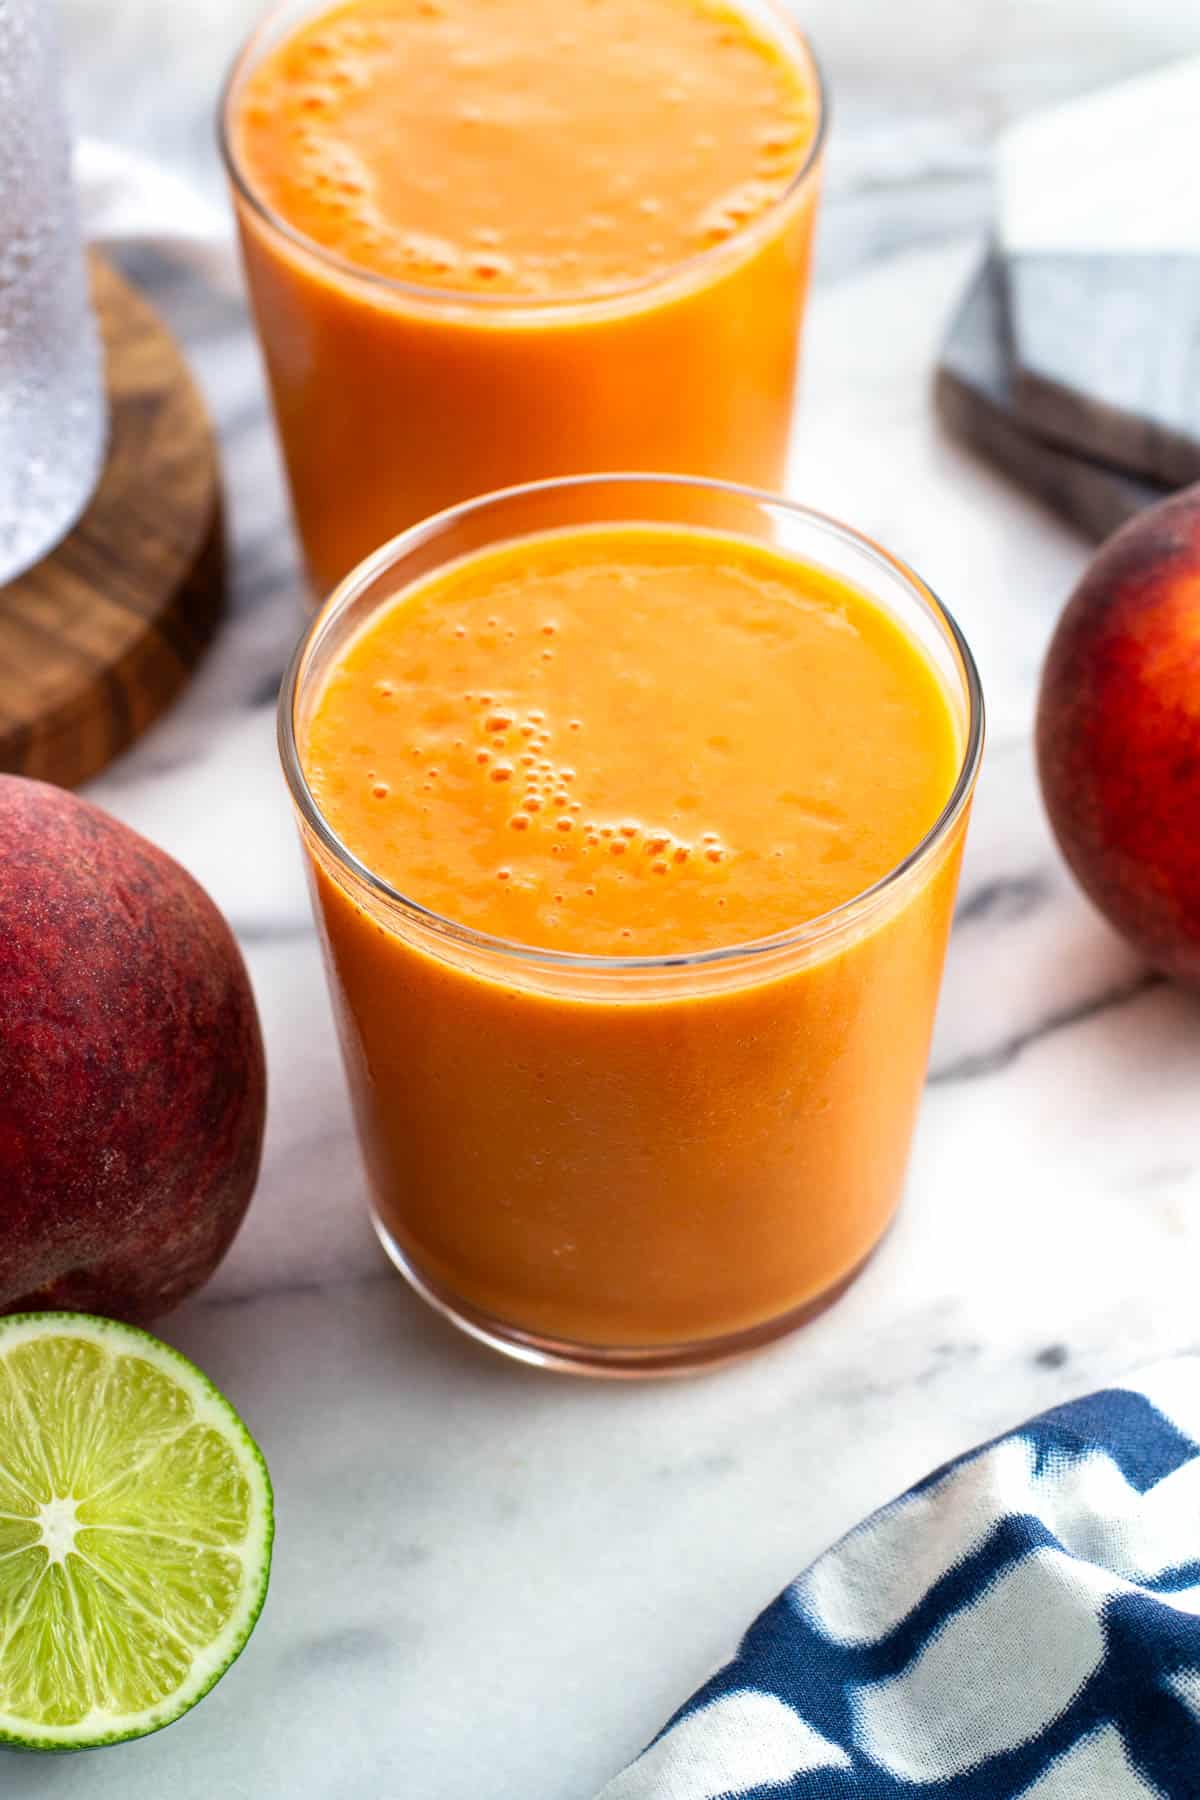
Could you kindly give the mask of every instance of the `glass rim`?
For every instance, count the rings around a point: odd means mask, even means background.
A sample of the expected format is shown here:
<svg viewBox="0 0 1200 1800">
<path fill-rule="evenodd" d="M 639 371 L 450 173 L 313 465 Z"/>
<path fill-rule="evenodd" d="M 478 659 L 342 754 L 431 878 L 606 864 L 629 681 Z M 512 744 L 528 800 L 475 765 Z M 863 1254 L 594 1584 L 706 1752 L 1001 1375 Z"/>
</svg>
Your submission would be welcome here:
<svg viewBox="0 0 1200 1800">
<path fill-rule="evenodd" d="M 702 970 L 762 959 L 784 951 L 814 948 L 835 936 L 844 926 L 875 914 L 904 880 L 938 851 L 964 812 L 976 782 L 984 744 L 985 712 L 981 680 L 969 644 L 952 614 L 909 565 L 854 528 L 817 509 L 749 486 L 697 477 L 632 471 L 553 478 L 499 489 L 446 509 L 406 529 L 362 561 L 336 585 L 297 643 L 281 683 L 277 712 L 277 741 L 285 778 L 300 819 L 334 861 L 372 895 L 439 939 L 532 967 L 579 973 L 647 975 L 675 969 Z M 824 913 L 769 936 L 701 950 L 625 956 L 608 956 L 542 947 L 476 930 L 412 899 L 362 862 L 345 844 L 320 809 L 305 776 L 296 733 L 296 707 L 309 658 L 333 624 L 355 597 L 405 556 L 465 519 L 509 500 L 630 484 L 731 495 L 760 506 L 778 509 L 862 553 L 903 584 L 928 611 L 961 664 L 967 714 L 962 753 L 956 781 L 938 817 L 908 854 L 871 885 Z"/>
<path fill-rule="evenodd" d="M 321 264 L 367 289 L 442 311 L 455 308 L 500 317 L 508 315 L 559 316 L 605 308 L 659 293 L 698 271 L 733 260 L 747 245 L 770 234 L 768 228 L 793 202 L 817 171 L 828 133 L 829 95 L 821 65 L 809 39 L 777 0 L 758 0 L 779 24 L 789 44 L 807 63 L 817 102 L 816 128 L 800 167 L 770 205 L 720 244 L 712 245 L 650 276 L 614 287 L 548 297 L 480 293 L 426 285 L 380 274 L 345 258 L 291 224 L 260 195 L 239 161 L 234 141 L 233 120 L 235 98 L 273 24 L 295 0 L 275 0 L 237 49 L 221 86 L 217 110 L 217 144 L 227 175 L 236 193 L 262 223 Z"/>
</svg>

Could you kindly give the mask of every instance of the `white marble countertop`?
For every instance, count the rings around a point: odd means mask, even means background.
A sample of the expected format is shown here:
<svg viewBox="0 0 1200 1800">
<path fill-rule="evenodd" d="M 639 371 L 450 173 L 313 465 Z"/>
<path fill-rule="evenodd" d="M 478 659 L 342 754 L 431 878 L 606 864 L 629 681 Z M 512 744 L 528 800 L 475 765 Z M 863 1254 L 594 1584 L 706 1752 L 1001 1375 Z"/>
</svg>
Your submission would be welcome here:
<svg viewBox="0 0 1200 1800">
<path fill-rule="evenodd" d="M 340 1068 L 273 740 L 274 689 L 299 621 L 293 554 L 254 353 L 238 306 L 163 268 L 141 270 L 191 350 L 222 432 L 236 555 L 236 610 L 186 699 L 90 792 L 174 853 L 205 883 L 239 931 L 263 1012 L 273 1088 L 264 1176 L 244 1232 L 211 1287 L 163 1328 L 228 1391 L 262 1441 L 278 1487 L 279 1535 L 272 1596 L 242 1663 L 194 1714 L 157 1739 L 88 1758 L 8 1760 L 5 1793 L 42 1800 L 585 1800 L 650 1736 L 785 1580 L 866 1511 L 966 1445 L 1144 1358 L 1196 1342 L 1195 1271 L 1200 1249 L 1200 1006 L 1147 974 L 1074 891 L 1047 836 L 1033 776 L 1028 732 L 1040 653 L 1087 547 L 938 435 L 928 406 L 932 353 L 987 222 L 987 140 L 998 122 L 1044 99 L 1197 47 L 1189 0 L 1067 0 L 988 7 L 951 0 L 818 0 L 807 10 L 836 92 L 834 150 L 792 491 L 870 530 L 916 565 L 954 609 L 976 648 L 990 700 L 991 730 L 906 1207 L 886 1246 L 848 1298 L 803 1334 L 748 1363 L 683 1385 L 591 1386 L 508 1367 L 443 1327 L 387 1271 L 369 1233 Z M 85 126 L 156 151 L 201 183 L 215 182 L 208 119 L 216 75 L 252 9 L 249 1 L 67 0 L 77 114 Z"/>
</svg>

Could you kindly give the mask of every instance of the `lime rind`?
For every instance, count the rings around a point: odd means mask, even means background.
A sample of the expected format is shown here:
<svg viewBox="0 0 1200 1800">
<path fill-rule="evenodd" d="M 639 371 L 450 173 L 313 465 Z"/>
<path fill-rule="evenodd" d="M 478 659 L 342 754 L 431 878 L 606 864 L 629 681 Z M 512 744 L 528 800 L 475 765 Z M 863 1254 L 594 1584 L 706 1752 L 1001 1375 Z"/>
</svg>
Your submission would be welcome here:
<svg viewBox="0 0 1200 1800">
<path fill-rule="evenodd" d="M 90 1316 L 61 1313 L 33 1313 L 0 1318 L 0 1381 L 8 1381 L 9 1399 L 24 1409 L 28 1443 L 0 1443 L 0 1559 L 27 1555 L 31 1507 L 41 1507 L 35 1542 L 45 1543 L 57 1517 L 34 1492 L 61 1487 L 63 1477 L 17 1384 L 6 1376 L 11 1357 L 22 1347 L 58 1339 L 113 1360 L 132 1358 L 163 1378 L 158 1399 L 165 1406 L 174 1390 L 186 1396 L 181 1429 L 172 1435 L 169 1420 L 147 1420 L 148 1452 L 122 1467 L 106 1486 L 117 1501 L 108 1510 L 123 1524 L 100 1518 L 94 1496 L 79 1503 L 78 1518 L 66 1514 L 74 1544 L 125 1531 L 145 1546 L 161 1542 L 165 1557 L 205 1556 L 240 1565 L 241 1576 L 226 1619 L 207 1642 L 192 1642 L 154 1616 L 154 1557 L 142 1555 L 139 1581 L 126 1582 L 120 1605 L 144 1615 L 155 1636 L 187 1669 L 177 1684 L 152 1705 L 118 1710 L 95 1705 L 68 1724 L 56 1725 L 5 1709 L 4 1657 L 22 1621 L 0 1615 L 0 1746 L 28 1750 L 69 1752 L 114 1744 L 149 1735 L 178 1720 L 208 1694 L 239 1656 L 258 1621 L 267 1593 L 275 1528 L 273 1492 L 264 1457 L 236 1412 L 211 1381 L 182 1354 L 136 1327 Z M 200 1529 L 195 1542 L 168 1521 L 163 1531 L 137 1510 L 140 1471 L 185 1448 L 193 1463 L 216 1438 L 228 1449 L 247 1493 L 243 1535 L 235 1542 L 223 1534 L 231 1528 L 226 1516 L 220 1529 Z M 61 1584 L 67 1621 L 85 1657 L 91 1654 L 90 1628 L 74 1584 L 63 1572 L 67 1562 L 45 1558 L 45 1571 Z M 90 1415 L 72 1419 L 75 1463 L 99 1456 L 109 1409 L 94 1406 Z M 98 1569 L 88 1562 L 93 1621 L 96 1595 L 116 1596 L 122 1571 L 97 1551 Z M 44 1481 L 29 1484 L 29 1458 L 43 1456 Z"/>
</svg>

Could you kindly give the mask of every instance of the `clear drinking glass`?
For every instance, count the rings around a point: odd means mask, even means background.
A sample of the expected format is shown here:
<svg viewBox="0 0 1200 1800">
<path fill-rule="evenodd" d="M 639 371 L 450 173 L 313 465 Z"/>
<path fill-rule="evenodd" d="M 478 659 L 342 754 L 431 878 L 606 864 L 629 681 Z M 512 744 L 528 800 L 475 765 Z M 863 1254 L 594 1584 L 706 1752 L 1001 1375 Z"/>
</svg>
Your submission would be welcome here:
<svg viewBox="0 0 1200 1800">
<path fill-rule="evenodd" d="M 299 821 L 380 1238 L 412 1286 L 468 1333 L 518 1358 L 582 1372 L 629 1376 L 684 1370 L 747 1351 L 792 1329 L 840 1294 L 870 1257 L 898 1205 L 922 1085 L 983 731 L 983 701 L 972 656 L 952 619 L 917 575 L 864 536 L 800 506 L 746 489 L 664 476 L 619 475 L 544 483 L 492 495 L 443 513 L 387 544 L 337 588 L 301 645 L 280 693 L 281 756 Z M 941 817 L 913 851 L 870 890 L 787 933 L 726 949 L 619 958 L 538 950 L 483 935 L 417 905 L 353 855 L 322 813 L 304 773 L 306 726 L 330 670 L 363 623 L 413 581 L 460 559 L 531 533 L 603 523 L 683 523 L 767 544 L 865 591 L 920 649 L 940 679 L 960 732 L 959 776 Z"/>
<path fill-rule="evenodd" d="M 237 214 L 244 264 L 314 595 L 321 597 L 373 548 L 407 525 L 475 495 L 542 478 L 613 469 L 666 469 L 772 489 L 783 486 L 822 165 L 826 106 L 819 67 L 792 16 L 770 0 L 738 0 L 737 9 L 801 71 L 816 108 L 812 141 L 789 186 L 770 206 L 723 241 L 623 289 L 540 298 L 415 286 L 349 263 L 281 218 L 256 189 L 241 155 L 239 121 L 246 85 L 264 58 L 329 0 L 280 0 L 251 38 L 233 68 L 222 104 L 220 134 Z"/>
<path fill-rule="evenodd" d="M 90 307 L 79 221 L 71 182 L 69 148 L 63 104 L 60 43 L 56 0 L 0 0 L 0 587 L 47 554 L 79 517 L 95 487 L 103 461 L 107 418 L 99 335 Z"/>
</svg>

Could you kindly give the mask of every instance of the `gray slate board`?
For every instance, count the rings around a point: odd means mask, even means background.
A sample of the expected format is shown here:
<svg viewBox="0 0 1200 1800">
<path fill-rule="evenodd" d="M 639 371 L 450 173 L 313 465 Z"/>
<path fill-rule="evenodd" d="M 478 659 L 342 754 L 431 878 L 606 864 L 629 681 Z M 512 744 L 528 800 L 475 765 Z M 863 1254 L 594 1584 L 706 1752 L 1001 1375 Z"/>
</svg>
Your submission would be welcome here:
<svg viewBox="0 0 1200 1800">
<path fill-rule="evenodd" d="M 1016 412 L 1032 431 L 1067 448 L 1176 487 L 1200 479 L 1200 255 L 1124 253 L 1109 254 L 1015 253 L 1005 263 Z"/>
<path fill-rule="evenodd" d="M 1166 484 L 1127 475 L 1086 456 L 1075 454 L 1035 437 L 1024 422 L 1016 403 L 1004 287 L 1005 271 L 998 257 L 990 256 L 976 273 L 952 322 L 936 372 L 934 393 L 937 411 L 946 428 L 1088 536 L 1100 541 L 1140 509 L 1164 497 L 1172 489 Z"/>
</svg>

